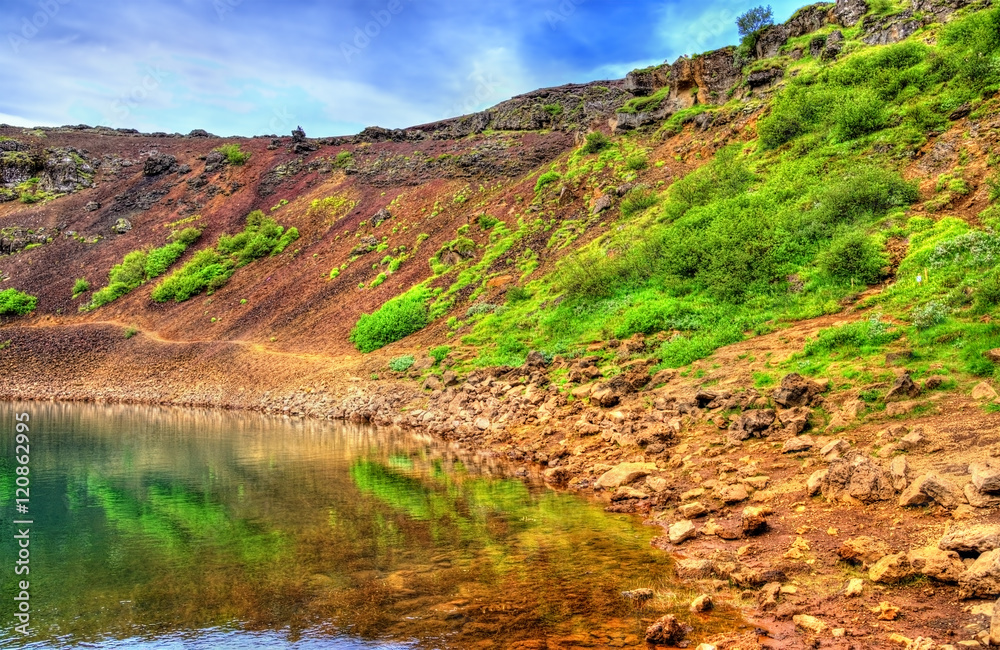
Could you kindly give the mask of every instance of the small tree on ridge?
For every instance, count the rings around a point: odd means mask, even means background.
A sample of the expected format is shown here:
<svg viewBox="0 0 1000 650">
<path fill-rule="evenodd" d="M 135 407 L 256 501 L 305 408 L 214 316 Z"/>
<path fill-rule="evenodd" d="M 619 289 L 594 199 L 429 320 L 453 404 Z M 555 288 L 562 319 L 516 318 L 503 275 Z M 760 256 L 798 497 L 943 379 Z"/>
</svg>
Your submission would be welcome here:
<svg viewBox="0 0 1000 650">
<path fill-rule="evenodd" d="M 770 5 L 766 7 L 760 6 L 749 10 L 737 18 L 736 22 L 741 38 L 755 33 L 765 27 L 773 24 L 773 13 Z"/>
</svg>

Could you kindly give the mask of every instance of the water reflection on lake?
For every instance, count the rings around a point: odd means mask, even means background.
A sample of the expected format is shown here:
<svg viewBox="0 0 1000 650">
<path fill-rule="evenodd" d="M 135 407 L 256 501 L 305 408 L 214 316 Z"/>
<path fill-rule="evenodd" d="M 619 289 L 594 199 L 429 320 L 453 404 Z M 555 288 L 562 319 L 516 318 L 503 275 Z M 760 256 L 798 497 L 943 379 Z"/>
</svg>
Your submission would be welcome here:
<svg viewBox="0 0 1000 650">
<path fill-rule="evenodd" d="M 0 464 L 0 491 L 5 513 L 1 540 L 0 645 L 7 647 L 208 648 L 277 647 L 316 648 L 640 646 L 644 626 L 675 603 L 659 599 L 641 610 L 621 599 L 619 591 L 639 587 L 669 588 L 669 560 L 647 544 L 657 532 L 576 497 L 504 477 L 502 467 L 408 433 L 352 425 L 203 410 L 71 404 L 0 404 L 5 444 Z M 13 575 L 13 414 L 31 413 L 31 572 L 32 636 L 24 638 L 14 632 Z"/>
</svg>

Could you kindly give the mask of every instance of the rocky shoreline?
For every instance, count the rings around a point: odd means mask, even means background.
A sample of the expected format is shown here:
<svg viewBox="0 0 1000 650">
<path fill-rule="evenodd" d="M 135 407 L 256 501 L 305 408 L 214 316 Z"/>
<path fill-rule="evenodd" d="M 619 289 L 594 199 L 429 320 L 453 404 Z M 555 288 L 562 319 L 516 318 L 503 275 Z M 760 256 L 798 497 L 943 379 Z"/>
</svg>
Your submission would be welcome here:
<svg viewBox="0 0 1000 650">
<path fill-rule="evenodd" d="M 935 389 L 934 380 L 918 386 L 905 371 L 900 372 L 883 411 L 875 411 L 852 391 L 833 391 L 828 384 L 789 374 L 773 389 L 705 384 L 666 370 L 651 376 L 647 361 L 623 361 L 621 374 L 604 378 L 595 357 L 549 359 L 534 352 L 523 367 L 477 370 L 463 377 L 423 356 L 406 372 L 378 380 L 362 379 L 370 366 L 339 367 L 289 355 L 278 358 L 231 343 L 171 344 L 141 336 L 125 341 L 117 328 L 87 327 L 71 336 L 51 328 L 7 329 L 12 369 L 0 388 L 0 398 L 135 403 L 245 410 L 412 428 L 511 461 L 524 474 L 540 472 L 547 483 L 604 501 L 610 512 L 639 513 L 664 531 L 654 544 L 675 555 L 678 577 L 701 597 L 691 607 L 705 608 L 705 599 L 735 604 L 761 631 L 751 646 L 745 636 L 718 640 L 717 647 L 961 648 L 1000 643 L 1000 615 L 993 603 L 1000 591 L 1000 445 L 995 419 Z M 615 345 L 624 360 L 644 344 L 639 337 Z M 663 620 L 649 638 L 655 643 L 671 625 Z"/>
</svg>

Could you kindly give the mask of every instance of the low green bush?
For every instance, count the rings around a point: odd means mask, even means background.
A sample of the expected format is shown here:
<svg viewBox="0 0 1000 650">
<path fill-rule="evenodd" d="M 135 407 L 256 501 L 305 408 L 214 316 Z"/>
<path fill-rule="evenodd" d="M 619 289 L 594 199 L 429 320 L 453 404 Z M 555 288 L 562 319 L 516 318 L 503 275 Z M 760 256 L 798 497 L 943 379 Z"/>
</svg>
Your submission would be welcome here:
<svg viewBox="0 0 1000 650">
<path fill-rule="evenodd" d="M 894 330 L 876 314 L 868 319 L 822 330 L 818 333 L 817 338 L 807 341 L 804 347 L 805 356 L 815 356 L 835 351 L 847 351 L 855 353 L 862 353 L 871 351 L 897 339 L 901 336 L 901 332 Z"/>
<path fill-rule="evenodd" d="M 434 360 L 436 365 L 440 364 L 451 352 L 451 346 L 444 345 L 433 348 L 429 350 L 429 354 Z"/>
<path fill-rule="evenodd" d="M 152 292 L 151 297 L 155 302 L 166 302 L 172 299 L 178 302 L 186 300 L 204 291 L 213 291 L 223 286 L 235 270 L 235 262 L 213 249 L 205 249 L 195 253 L 189 262 L 159 283 Z"/>
<path fill-rule="evenodd" d="M 591 133 L 587 134 L 582 150 L 584 154 L 592 154 L 600 152 L 611 144 L 609 138 L 599 131 L 596 131 Z"/>
<path fill-rule="evenodd" d="M 89 281 L 84 278 L 80 278 L 75 281 L 73 288 L 72 297 L 75 299 L 81 294 L 89 291 L 91 286 Z"/>
<path fill-rule="evenodd" d="M 362 314 L 350 334 L 350 340 L 360 352 L 367 353 L 399 340 L 425 327 L 429 321 L 428 302 L 431 297 L 430 291 L 424 287 L 418 286 L 403 294 L 391 299 L 371 314 Z"/>
<path fill-rule="evenodd" d="M 35 310 L 38 298 L 12 288 L 4 290 L 0 291 L 0 315 L 25 315 Z"/>
<path fill-rule="evenodd" d="M 819 263 L 824 272 L 835 279 L 845 282 L 853 281 L 865 285 L 873 284 L 885 277 L 885 268 L 888 264 L 888 256 L 884 253 L 884 248 L 871 237 L 859 230 L 854 230 L 833 240 L 828 249 L 820 255 Z"/>
<path fill-rule="evenodd" d="M 535 192 L 538 192 L 548 185 L 561 179 L 560 173 L 553 171 L 548 172 L 544 173 L 537 179 L 535 187 Z"/>
<path fill-rule="evenodd" d="M 388 365 L 390 369 L 395 372 L 404 372 L 414 365 L 416 359 L 411 355 L 405 355 L 396 357 L 391 360 Z"/>
<path fill-rule="evenodd" d="M 229 143 L 218 147 L 214 150 L 223 154 L 230 164 L 238 166 L 243 165 L 251 156 L 251 153 L 242 151 L 239 144 L 235 143 Z"/>
</svg>

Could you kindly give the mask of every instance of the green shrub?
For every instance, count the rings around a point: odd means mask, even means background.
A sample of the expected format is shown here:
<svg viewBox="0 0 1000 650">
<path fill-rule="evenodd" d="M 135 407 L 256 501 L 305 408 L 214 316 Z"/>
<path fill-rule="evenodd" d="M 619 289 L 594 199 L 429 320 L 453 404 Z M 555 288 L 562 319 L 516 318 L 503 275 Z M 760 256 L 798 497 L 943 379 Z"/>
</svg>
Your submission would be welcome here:
<svg viewBox="0 0 1000 650">
<path fill-rule="evenodd" d="M 84 278 L 79 278 L 74 283 L 72 295 L 73 299 L 77 298 L 81 294 L 89 291 L 91 286 L 88 280 Z"/>
<path fill-rule="evenodd" d="M 525 288 L 517 286 L 512 286 L 507 289 L 505 296 L 506 302 L 509 304 L 514 304 L 526 301 L 531 298 L 531 293 Z"/>
<path fill-rule="evenodd" d="M 882 346 L 900 337 L 900 332 L 890 330 L 890 325 L 881 320 L 881 316 L 877 314 L 864 321 L 858 321 L 841 326 L 821 330 L 816 338 L 805 342 L 804 351 L 806 356 L 814 356 L 835 351 L 847 351 L 857 353 L 863 353 Z"/>
<path fill-rule="evenodd" d="M 736 22 L 740 36 L 746 36 L 750 34 L 758 32 L 766 26 L 773 24 L 773 13 L 771 7 L 758 6 L 749 10 L 738 16 Z"/>
<path fill-rule="evenodd" d="M 648 166 L 648 157 L 644 154 L 635 154 L 626 158 L 625 164 L 625 168 L 630 171 L 640 171 L 646 169 Z"/>
<path fill-rule="evenodd" d="M 911 317 L 913 324 L 917 329 L 923 330 L 945 323 L 951 311 L 943 303 L 936 301 L 932 301 L 921 307 L 914 307 L 911 312 Z"/>
<path fill-rule="evenodd" d="M 640 187 L 629 191 L 622 200 L 620 207 L 622 216 L 627 219 L 643 212 L 649 208 L 658 204 L 660 200 L 659 195 L 654 191 L 648 188 Z"/>
<path fill-rule="evenodd" d="M 547 104 L 542 107 L 547 113 L 553 117 L 557 117 L 561 115 L 564 110 L 561 104 Z"/>
<path fill-rule="evenodd" d="M 0 291 L 0 315 L 26 315 L 36 309 L 38 298 L 12 288 L 4 290 Z"/>
<path fill-rule="evenodd" d="M 601 151 L 610 145 L 610 141 L 601 131 L 596 131 L 591 133 L 587 134 L 582 150 L 584 154 L 593 154 Z"/>
<path fill-rule="evenodd" d="M 172 299 L 178 302 L 186 300 L 204 291 L 212 291 L 224 285 L 234 271 L 236 264 L 213 249 L 205 249 L 195 253 L 189 262 L 159 283 L 154 289 L 151 295 L 152 300 L 162 303 Z"/>
<path fill-rule="evenodd" d="M 452 348 L 449 346 L 445 345 L 433 348 L 429 350 L 429 354 L 434 360 L 436 365 L 440 364 L 450 353 Z"/>
<path fill-rule="evenodd" d="M 865 89 L 859 89 L 851 94 L 850 100 L 842 103 L 836 115 L 835 122 L 836 135 L 840 141 L 849 141 L 880 130 L 888 125 L 889 115 L 885 102 L 872 91 Z"/>
<path fill-rule="evenodd" d="M 409 291 L 388 301 L 372 314 L 363 314 L 350 333 L 350 340 L 359 351 L 367 353 L 399 340 L 425 327 L 429 321 L 427 303 L 431 296 L 430 291 L 423 287 L 416 287 Z"/>
<path fill-rule="evenodd" d="M 139 330 L 133 326 L 129 326 L 123 330 L 123 337 L 126 339 L 131 339 L 137 334 Z"/>
<path fill-rule="evenodd" d="M 885 277 L 885 268 L 889 262 L 882 246 L 858 229 L 836 238 L 819 258 L 820 267 L 831 277 L 847 282 L 852 281 L 867 285 L 873 284 Z"/>
<path fill-rule="evenodd" d="M 145 279 L 151 279 L 161 275 L 185 252 L 187 245 L 176 240 L 175 242 L 149 252 L 146 257 L 144 269 L 144 273 Z"/>
<path fill-rule="evenodd" d="M 501 220 L 488 214 L 484 213 L 478 216 L 477 222 L 481 230 L 488 230 L 501 221 Z"/>
<path fill-rule="evenodd" d="M 548 185 L 557 181 L 561 178 L 560 174 L 554 171 L 550 171 L 542 174 L 536 181 L 535 192 L 538 192 Z"/>
<path fill-rule="evenodd" d="M 976 314 L 984 314 L 989 313 L 995 309 L 1000 303 L 1000 273 L 994 272 L 985 277 L 977 286 L 975 292 L 973 312 Z"/>
<path fill-rule="evenodd" d="M 202 234 L 202 230 L 194 227 L 188 227 L 180 231 L 176 231 L 171 234 L 171 238 L 173 242 L 181 244 L 186 247 L 190 246 L 198 240 Z"/>
<path fill-rule="evenodd" d="M 223 154 L 230 164 L 238 166 L 243 165 L 252 155 L 248 152 L 243 152 L 238 143 L 230 143 L 218 147 L 214 150 Z"/>
<path fill-rule="evenodd" d="M 820 197 L 820 204 L 815 213 L 820 220 L 827 223 L 850 222 L 881 214 L 893 207 L 907 206 L 918 200 L 919 194 L 915 185 L 905 181 L 895 172 L 872 166 L 866 166 L 858 169 L 828 187 Z"/>
<path fill-rule="evenodd" d="M 403 355 L 392 359 L 388 364 L 390 369 L 395 372 L 404 372 L 414 365 L 416 359 L 411 355 Z"/>
<path fill-rule="evenodd" d="M 340 168 L 344 168 L 349 166 L 353 160 L 353 156 L 352 152 L 348 151 L 343 151 L 338 153 L 334 161 L 334 166 Z"/>
</svg>

